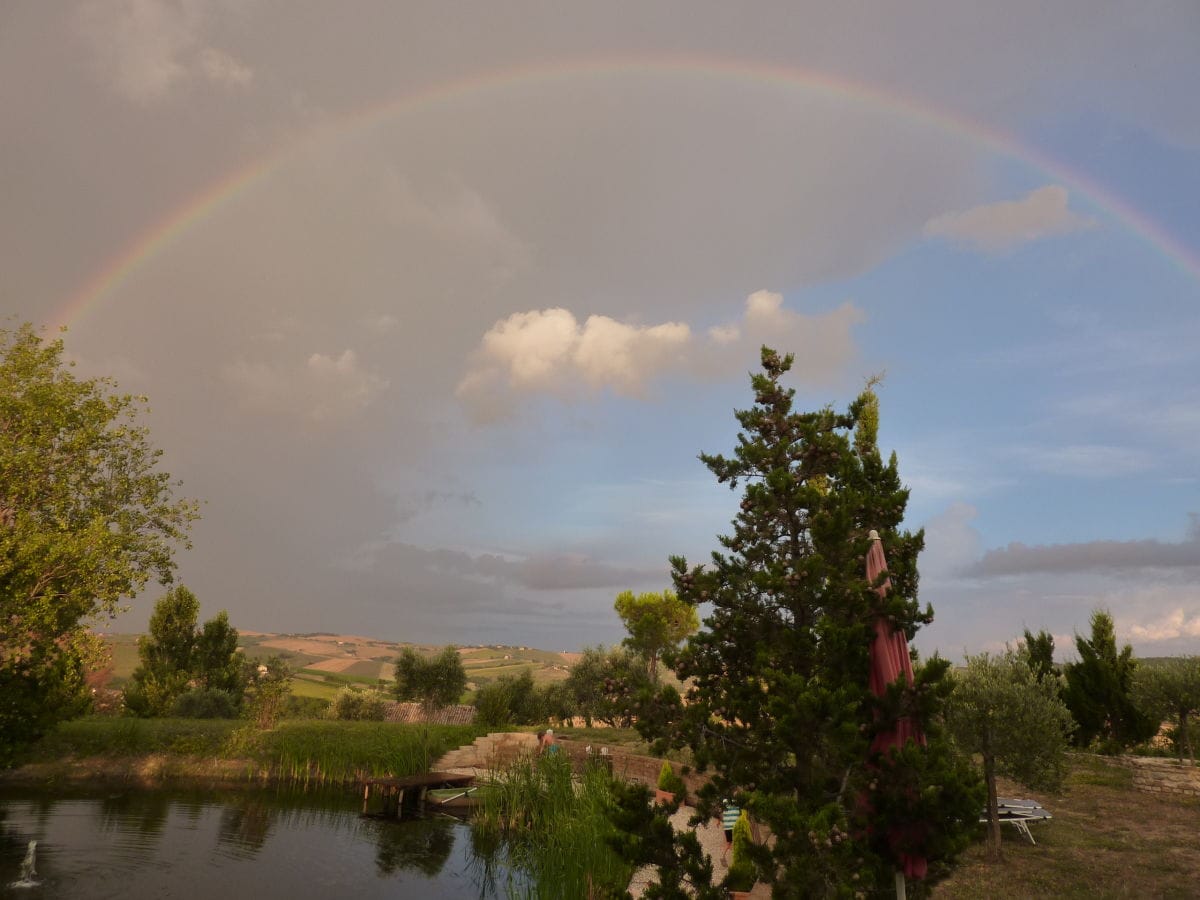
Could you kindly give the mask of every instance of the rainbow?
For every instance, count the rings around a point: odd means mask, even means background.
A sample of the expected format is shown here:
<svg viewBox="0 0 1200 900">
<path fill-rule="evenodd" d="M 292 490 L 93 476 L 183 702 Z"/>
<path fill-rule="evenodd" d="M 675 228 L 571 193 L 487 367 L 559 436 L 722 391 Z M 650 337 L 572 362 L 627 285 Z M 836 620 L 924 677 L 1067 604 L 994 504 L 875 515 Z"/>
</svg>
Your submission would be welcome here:
<svg viewBox="0 0 1200 900">
<path fill-rule="evenodd" d="M 338 116 L 204 187 L 131 242 L 89 278 L 50 319 L 54 327 L 76 323 L 90 310 L 114 294 L 121 285 L 200 222 L 212 216 L 235 197 L 248 190 L 297 153 L 318 142 L 361 133 L 385 121 L 466 95 L 574 78 L 637 74 L 706 77 L 750 84 L 816 92 L 906 118 L 1036 169 L 1085 197 L 1094 206 L 1113 217 L 1192 278 L 1200 282 L 1200 255 L 1168 233 L 1158 222 L 1097 183 L 1009 135 L 969 119 L 922 103 L 911 97 L 870 84 L 803 68 L 715 58 L 659 57 L 651 59 L 627 58 L 566 61 L 508 69 L 417 88 L 409 93 Z"/>
</svg>

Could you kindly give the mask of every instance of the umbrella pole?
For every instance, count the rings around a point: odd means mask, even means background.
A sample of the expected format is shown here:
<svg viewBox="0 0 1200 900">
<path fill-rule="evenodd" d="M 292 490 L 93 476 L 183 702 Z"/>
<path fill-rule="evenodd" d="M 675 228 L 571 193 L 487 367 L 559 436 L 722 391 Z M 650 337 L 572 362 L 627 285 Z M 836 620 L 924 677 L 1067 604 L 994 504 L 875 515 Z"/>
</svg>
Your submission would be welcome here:
<svg viewBox="0 0 1200 900">
<path fill-rule="evenodd" d="M 895 871 L 895 888 L 897 900 L 906 900 L 906 884 L 904 872 L 899 869 Z"/>
</svg>

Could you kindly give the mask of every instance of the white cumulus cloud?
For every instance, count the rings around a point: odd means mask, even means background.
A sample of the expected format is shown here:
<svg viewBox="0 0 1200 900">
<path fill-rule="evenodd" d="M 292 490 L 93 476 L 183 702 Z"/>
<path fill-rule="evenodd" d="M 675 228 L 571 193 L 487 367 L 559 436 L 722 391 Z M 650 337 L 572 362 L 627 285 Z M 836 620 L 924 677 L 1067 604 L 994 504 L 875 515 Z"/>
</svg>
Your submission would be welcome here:
<svg viewBox="0 0 1200 900">
<path fill-rule="evenodd" d="M 1069 210 L 1067 189 L 1058 185 L 1048 185 L 1032 191 L 1020 200 L 999 202 L 981 205 L 962 211 L 945 213 L 928 221 L 924 228 L 925 235 L 944 238 L 990 253 L 1000 253 L 1025 243 L 1049 237 L 1066 234 L 1092 227 L 1096 221 Z"/>
<path fill-rule="evenodd" d="M 822 315 L 805 315 L 784 308 L 781 294 L 761 290 L 748 296 L 741 320 L 715 326 L 699 337 L 686 322 L 668 322 L 650 325 L 622 322 L 604 315 L 591 315 L 581 323 L 571 311 L 560 307 L 515 313 L 498 322 L 483 336 L 455 392 L 475 421 L 488 422 L 510 415 L 520 394 L 547 393 L 568 397 L 607 389 L 624 396 L 642 397 L 652 379 L 671 373 L 714 378 L 745 371 L 763 342 L 797 356 L 793 370 L 801 378 L 820 380 L 840 371 L 855 350 L 850 328 L 864 318 L 850 303 Z"/>
</svg>

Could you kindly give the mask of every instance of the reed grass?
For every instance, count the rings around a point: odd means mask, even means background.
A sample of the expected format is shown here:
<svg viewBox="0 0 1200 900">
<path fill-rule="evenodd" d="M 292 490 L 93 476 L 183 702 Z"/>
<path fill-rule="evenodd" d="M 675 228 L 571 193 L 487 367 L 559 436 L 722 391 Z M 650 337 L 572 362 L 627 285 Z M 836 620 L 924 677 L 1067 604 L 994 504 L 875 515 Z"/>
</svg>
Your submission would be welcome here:
<svg viewBox="0 0 1200 900">
<path fill-rule="evenodd" d="M 304 784 L 334 784 L 387 775 L 403 776 L 425 772 L 443 753 L 476 739 L 484 730 L 474 726 L 410 725 L 393 723 L 315 720 L 287 720 L 264 732 L 245 722 L 233 720 L 153 719 L 94 717 L 65 722 L 30 749 L 29 762 L 50 762 L 69 757 L 96 757 L 119 758 L 152 754 L 211 759 L 244 759 L 251 763 L 248 773 Z"/>
<path fill-rule="evenodd" d="M 475 851 L 491 846 L 493 855 L 501 851 L 508 870 L 506 889 L 510 895 L 546 898 L 567 898 L 619 894 L 626 890 L 633 870 L 611 847 L 608 839 L 616 833 L 608 814 L 613 805 L 612 776 L 602 769 L 592 768 L 576 778 L 564 753 L 534 760 L 524 759 L 497 775 L 493 786 L 481 795 L 474 823 L 481 836 Z"/>
</svg>

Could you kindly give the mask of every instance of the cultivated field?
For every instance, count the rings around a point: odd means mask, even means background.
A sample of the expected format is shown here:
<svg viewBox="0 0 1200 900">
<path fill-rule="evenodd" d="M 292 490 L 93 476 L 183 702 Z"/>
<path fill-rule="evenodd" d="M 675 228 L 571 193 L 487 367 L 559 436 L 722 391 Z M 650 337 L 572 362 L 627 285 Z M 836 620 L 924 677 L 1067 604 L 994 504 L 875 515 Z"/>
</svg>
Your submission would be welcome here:
<svg viewBox="0 0 1200 900">
<path fill-rule="evenodd" d="M 405 646 L 413 646 L 419 651 L 432 654 L 442 648 L 385 641 L 358 635 L 332 634 L 286 634 L 241 632 L 239 646 L 249 659 L 265 659 L 273 655 L 283 658 L 294 669 L 293 693 L 299 696 L 329 699 L 341 687 L 349 683 L 375 685 L 394 679 L 393 662 Z M 548 651 L 535 648 L 496 645 L 458 648 L 470 685 L 477 686 L 507 675 L 514 676 L 528 670 L 537 683 L 564 679 L 579 654 Z M 120 687 L 129 677 L 138 663 L 137 634 L 107 634 L 102 636 L 112 652 L 111 686 Z"/>
</svg>

